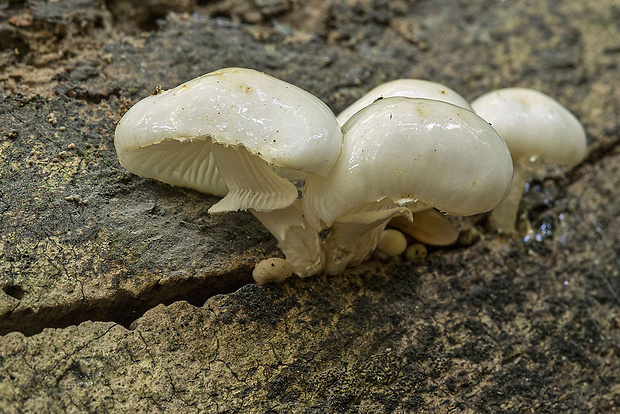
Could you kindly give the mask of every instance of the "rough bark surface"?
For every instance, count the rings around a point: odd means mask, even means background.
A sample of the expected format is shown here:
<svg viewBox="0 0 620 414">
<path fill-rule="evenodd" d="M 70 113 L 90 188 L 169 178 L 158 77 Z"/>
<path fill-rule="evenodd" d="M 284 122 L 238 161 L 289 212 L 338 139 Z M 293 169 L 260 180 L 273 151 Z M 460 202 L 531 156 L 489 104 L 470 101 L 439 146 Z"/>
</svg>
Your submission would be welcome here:
<svg viewBox="0 0 620 414">
<path fill-rule="evenodd" d="M 135 5 L 109 0 L 8 1 L 0 10 L 0 335 L 0 412 L 592 412 L 620 411 L 620 88 L 617 78 L 620 62 L 620 3 L 616 0 L 491 2 L 485 1 L 350 1 L 226 0 L 207 2 L 152 0 Z M 424 263 L 372 260 L 339 276 L 289 280 L 284 285 L 251 285 L 251 269 L 258 260 L 279 254 L 273 237 L 248 213 L 211 216 L 206 212 L 217 198 L 135 177 L 118 166 L 112 139 L 116 122 L 128 107 L 160 86 L 167 88 L 204 73 L 230 65 L 260 69 L 315 93 L 337 113 L 377 84 L 405 76 L 443 82 L 470 100 L 497 87 L 526 86 L 548 93 L 570 109 L 587 127 L 588 159 L 565 175 L 550 169 L 534 178 L 525 195 L 520 214 L 532 224 L 535 234 L 517 241 L 486 233 L 472 246 L 433 251 Z"/>
</svg>

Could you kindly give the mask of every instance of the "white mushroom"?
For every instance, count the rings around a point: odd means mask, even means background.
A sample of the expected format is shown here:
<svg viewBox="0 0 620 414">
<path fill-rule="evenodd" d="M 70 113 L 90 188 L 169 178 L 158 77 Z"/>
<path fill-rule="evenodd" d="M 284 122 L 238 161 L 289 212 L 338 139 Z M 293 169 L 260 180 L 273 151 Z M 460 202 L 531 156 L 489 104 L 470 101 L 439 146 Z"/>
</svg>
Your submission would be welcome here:
<svg viewBox="0 0 620 414">
<path fill-rule="evenodd" d="M 405 251 L 405 261 L 415 262 L 420 261 L 425 259 L 427 255 L 427 249 L 423 244 L 419 243 L 413 243 L 415 244 L 409 245 Z"/>
<path fill-rule="evenodd" d="M 292 275 L 293 271 L 291 264 L 286 260 L 279 258 L 269 258 L 258 263 L 255 267 L 252 273 L 253 278 L 258 285 L 263 285 L 269 283 L 280 283 Z"/>
<path fill-rule="evenodd" d="M 407 242 L 406 238 L 404 234 L 398 230 L 392 229 L 387 229 L 382 232 L 379 238 L 377 247 L 381 252 L 390 257 L 399 256 L 404 253 L 407 247 Z"/>
<path fill-rule="evenodd" d="M 237 68 L 227 68 L 205 75 L 143 100 L 130 109 L 118 124 L 115 135 L 115 144 L 121 164 L 134 173 L 169 183 L 226 196 L 208 210 L 213 214 L 248 209 L 273 233 L 297 274 L 304 276 L 315 273 L 322 268 L 323 254 L 319 235 L 306 225 L 297 201 L 298 191 L 294 184 L 273 172 L 272 168 L 295 170 L 308 175 L 323 176 L 329 171 L 339 154 L 342 142 L 342 133 L 333 113 L 322 101 L 298 87 L 253 70 Z M 214 183 L 212 172 L 217 168 L 224 183 Z M 302 245 L 305 251 L 296 251 Z"/>
<path fill-rule="evenodd" d="M 325 241 L 327 258 L 326 273 L 340 273 L 348 265 L 355 265 L 366 259 L 376 246 L 378 238 L 389 219 L 396 215 L 411 217 L 411 211 L 401 205 L 415 200 L 424 210 L 433 207 L 449 214 L 461 216 L 470 215 L 491 210 L 502 200 L 509 188 L 512 174 L 512 163 L 505 143 L 488 123 L 470 111 L 454 105 L 434 100 L 394 97 L 377 101 L 357 113 L 343 126 L 344 140 L 342 152 L 332 170 L 324 177 L 309 177 L 306 182 L 304 208 L 309 223 L 315 227 L 331 226 L 331 232 Z"/>
<path fill-rule="evenodd" d="M 360 110 L 377 100 L 386 98 L 399 96 L 413 98 L 420 98 L 436 100 L 446 102 L 471 110 L 468 101 L 453 90 L 441 84 L 425 80 L 415 79 L 399 79 L 382 84 L 371 90 L 356 101 L 340 113 L 337 118 L 340 125 L 344 125 L 348 119 Z"/>
<path fill-rule="evenodd" d="M 344 125 L 347 120 L 357 112 L 379 99 L 399 96 L 411 98 L 419 98 L 437 100 L 453 104 L 472 111 L 468 101 L 455 91 L 442 84 L 420 79 L 399 79 L 382 84 L 374 88 L 356 101 L 339 114 L 337 118 L 340 125 Z M 458 230 L 447 220 L 431 217 L 432 213 L 426 213 L 415 216 L 413 223 L 408 221 L 404 217 L 400 222 L 407 221 L 407 233 L 413 235 L 423 232 L 426 234 L 426 244 L 445 245 L 455 242 L 446 240 L 452 235 L 458 235 Z M 408 206 L 414 211 L 419 211 L 424 207 L 414 203 Z M 420 227 L 419 232 L 415 227 Z M 394 220 L 398 219 L 397 215 Z M 446 237 L 446 233 L 450 234 Z"/>
<path fill-rule="evenodd" d="M 535 90 L 520 88 L 509 88 L 493 91 L 478 98 L 471 104 L 475 112 L 490 123 L 498 132 L 505 141 L 511 153 L 514 165 L 514 174 L 512 188 L 505 200 L 490 214 L 489 223 L 493 228 L 506 233 L 514 233 L 518 209 L 525 183 L 539 163 L 544 162 L 559 164 L 566 167 L 572 167 L 584 159 L 586 148 L 586 136 L 582 125 L 572 113 L 551 97 Z"/>
</svg>

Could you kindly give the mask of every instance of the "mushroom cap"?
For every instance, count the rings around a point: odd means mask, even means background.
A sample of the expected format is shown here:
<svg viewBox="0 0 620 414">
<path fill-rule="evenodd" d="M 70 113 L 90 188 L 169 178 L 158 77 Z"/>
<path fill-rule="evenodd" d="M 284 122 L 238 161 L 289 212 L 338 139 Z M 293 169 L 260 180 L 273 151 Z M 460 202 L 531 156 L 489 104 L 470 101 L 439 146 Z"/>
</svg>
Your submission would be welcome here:
<svg viewBox="0 0 620 414">
<path fill-rule="evenodd" d="M 586 150 L 586 135 L 583 127 L 576 117 L 557 101 L 545 94 L 534 90 L 523 88 L 508 88 L 493 91 L 481 96 L 472 102 L 472 107 L 476 113 L 487 121 L 497 130 L 508 146 L 515 162 L 538 158 L 543 161 L 562 165 L 570 167 L 577 164 L 584 158 Z"/>
<path fill-rule="evenodd" d="M 411 221 L 406 216 L 395 216 L 390 220 L 389 225 L 398 229 L 405 234 L 414 238 L 418 241 L 427 245 L 440 246 L 447 246 L 455 243 L 459 236 L 459 229 L 453 225 L 447 217 L 436 210 L 431 209 L 421 211 L 414 213 Z"/>
<path fill-rule="evenodd" d="M 379 99 L 398 96 L 413 98 L 420 98 L 437 100 L 450 103 L 467 109 L 472 110 L 468 101 L 453 90 L 441 84 L 425 80 L 415 79 L 399 79 L 382 84 L 376 87 L 364 95 L 340 113 L 337 117 L 338 122 L 342 125 L 355 113 Z"/>
<path fill-rule="evenodd" d="M 115 145 L 121 164 L 131 172 L 173 184 L 210 192 L 204 182 L 208 180 L 203 173 L 208 170 L 218 171 L 210 160 L 212 143 L 228 146 L 240 146 L 274 166 L 302 171 L 320 176 L 326 174 L 336 159 L 341 147 L 342 139 L 341 130 L 332 111 L 319 99 L 298 87 L 251 69 L 227 68 L 207 74 L 155 95 L 146 98 L 134 105 L 120 120 L 115 133 Z"/>
<path fill-rule="evenodd" d="M 367 203 L 378 202 L 387 196 L 396 203 L 413 199 L 452 215 L 467 216 L 491 210 L 500 202 L 509 190 L 512 177 L 512 162 L 507 146 L 495 130 L 484 120 L 469 110 L 447 103 L 434 100 L 394 97 L 377 101 L 355 114 L 343 127 L 344 137 L 343 150 L 332 170 L 324 179 L 309 179 L 306 183 L 304 206 L 308 216 L 315 215 L 329 225 L 355 207 Z"/>
</svg>

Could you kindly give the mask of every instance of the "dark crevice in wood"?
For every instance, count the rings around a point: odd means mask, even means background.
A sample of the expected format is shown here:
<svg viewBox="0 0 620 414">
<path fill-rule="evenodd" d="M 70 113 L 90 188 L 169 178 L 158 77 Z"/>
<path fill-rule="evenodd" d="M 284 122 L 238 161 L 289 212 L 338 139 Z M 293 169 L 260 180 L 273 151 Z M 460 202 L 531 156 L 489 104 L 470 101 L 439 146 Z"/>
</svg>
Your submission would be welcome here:
<svg viewBox="0 0 620 414">
<path fill-rule="evenodd" d="M 188 279 L 163 285 L 157 284 L 137 297 L 122 289 L 115 292 L 113 296 L 103 299 L 79 302 L 66 306 L 39 308 L 36 313 L 30 308 L 10 312 L 0 323 L 0 335 L 5 335 L 11 332 L 20 332 L 27 336 L 35 335 L 47 328 L 64 328 L 87 321 L 96 321 L 115 322 L 127 328 L 147 311 L 161 304 L 168 305 L 178 301 L 186 301 L 195 306 L 202 306 L 210 297 L 220 294 L 232 293 L 242 286 L 252 282 L 251 273 L 251 268 L 241 268 L 234 271 L 213 277 Z"/>
</svg>

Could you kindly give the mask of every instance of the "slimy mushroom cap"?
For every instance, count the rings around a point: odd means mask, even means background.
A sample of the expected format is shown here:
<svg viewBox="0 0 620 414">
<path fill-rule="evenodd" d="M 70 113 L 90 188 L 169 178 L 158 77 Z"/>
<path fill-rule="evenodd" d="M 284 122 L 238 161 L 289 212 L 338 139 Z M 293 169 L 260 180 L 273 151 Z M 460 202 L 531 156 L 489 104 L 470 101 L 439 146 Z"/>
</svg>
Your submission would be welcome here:
<svg viewBox="0 0 620 414">
<path fill-rule="evenodd" d="M 434 100 L 393 97 L 377 101 L 355 114 L 343 127 L 345 137 L 341 156 L 325 180 L 307 180 L 305 207 L 308 213 L 313 212 L 329 226 L 356 206 L 381 200 L 386 197 L 397 203 L 414 200 L 452 215 L 465 216 L 491 210 L 502 200 L 510 186 L 512 174 L 512 161 L 505 143 L 488 123 L 469 110 L 447 103 Z"/>
<path fill-rule="evenodd" d="M 512 161 L 505 143 L 489 124 L 469 110 L 442 101 L 401 97 L 393 97 L 376 101 L 352 116 L 343 127 L 344 138 L 342 151 L 335 165 L 326 177 L 307 177 L 304 193 L 304 214 L 309 224 L 316 229 L 331 227 L 330 232 L 324 241 L 326 258 L 325 273 L 338 274 L 348 266 L 355 266 L 367 258 L 375 248 L 382 232 L 390 219 L 401 214 L 411 220 L 412 211 L 407 207 L 413 203 L 416 211 L 433 207 L 453 215 L 470 215 L 490 210 L 496 206 L 508 191 L 512 175 Z"/>
<path fill-rule="evenodd" d="M 227 68 L 207 74 L 175 87 L 144 99 L 130 109 L 119 122 L 115 134 L 115 145 L 121 164 L 134 173 L 169 183 L 221 195 L 225 195 L 227 190 L 218 174 L 219 185 L 214 190 L 207 181 L 214 181 L 206 171 L 217 171 L 213 163 L 212 145 L 219 144 L 227 147 L 240 148 L 259 157 L 272 166 L 298 170 L 323 176 L 331 167 L 340 149 L 341 140 L 340 129 L 331 110 L 319 99 L 298 87 L 251 69 Z"/>
<path fill-rule="evenodd" d="M 392 97 L 399 96 L 411 98 L 420 98 L 436 100 L 450 103 L 467 109 L 472 110 L 468 101 L 453 90 L 441 84 L 425 80 L 417 79 L 399 79 L 382 84 L 376 87 L 364 95 L 348 107 L 337 116 L 338 121 L 340 125 L 344 125 L 348 119 L 360 110 L 377 100 Z"/>
<path fill-rule="evenodd" d="M 508 88 L 490 92 L 474 100 L 471 105 L 476 113 L 491 124 L 505 141 L 508 146 L 515 161 L 528 161 L 532 159 L 539 159 L 544 162 L 554 163 L 569 167 L 578 163 L 583 159 L 586 149 L 586 135 L 583 127 L 576 117 L 557 101 L 545 94 L 531 89 L 521 88 Z"/>
</svg>

